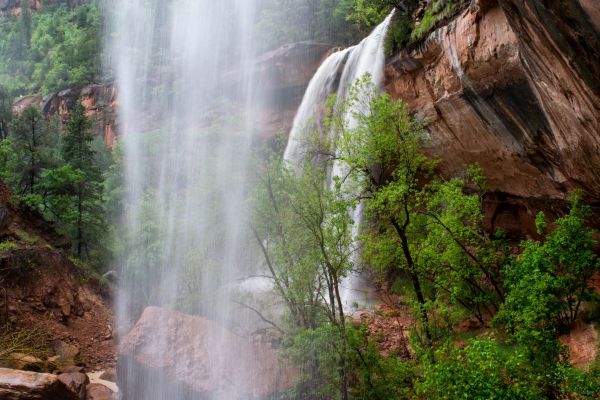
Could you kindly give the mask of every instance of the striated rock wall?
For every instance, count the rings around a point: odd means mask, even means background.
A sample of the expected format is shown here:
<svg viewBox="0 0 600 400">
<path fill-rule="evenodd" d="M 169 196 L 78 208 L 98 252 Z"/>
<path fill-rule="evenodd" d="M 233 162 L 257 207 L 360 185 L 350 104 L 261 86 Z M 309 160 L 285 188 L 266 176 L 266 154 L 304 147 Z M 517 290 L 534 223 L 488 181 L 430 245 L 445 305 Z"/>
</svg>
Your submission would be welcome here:
<svg viewBox="0 0 600 400">
<path fill-rule="evenodd" d="M 115 84 L 92 84 L 79 89 L 71 88 L 44 96 L 29 96 L 21 98 L 14 104 L 13 108 L 14 112 L 18 113 L 28 106 L 40 107 L 43 113 L 48 116 L 52 116 L 57 115 L 63 123 L 67 121 L 73 108 L 77 101 L 81 101 L 86 110 L 86 114 L 93 120 L 93 129 L 104 141 L 109 148 L 113 147 L 117 139 L 117 116 L 118 102 Z"/>
<path fill-rule="evenodd" d="M 567 0 L 550 2 L 535 0 L 474 0 L 468 8 L 449 24 L 436 30 L 418 48 L 402 51 L 390 60 L 386 69 L 386 89 L 393 97 L 405 100 L 421 119 L 428 122 L 431 141 L 428 151 L 442 158 L 442 171 L 450 175 L 460 174 L 464 164 L 478 162 L 484 168 L 492 190 L 517 198 L 564 199 L 573 188 L 583 188 L 592 202 L 600 202 L 600 2 L 593 0 Z"/>
<path fill-rule="evenodd" d="M 331 45 L 312 41 L 305 41 L 285 45 L 263 54 L 256 59 L 255 66 L 255 74 L 254 81 L 260 85 L 266 94 L 266 100 L 261 102 L 256 122 L 260 129 L 261 139 L 271 138 L 281 131 L 286 133 L 290 131 L 294 117 L 307 87 L 322 61 L 333 51 Z"/>
</svg>

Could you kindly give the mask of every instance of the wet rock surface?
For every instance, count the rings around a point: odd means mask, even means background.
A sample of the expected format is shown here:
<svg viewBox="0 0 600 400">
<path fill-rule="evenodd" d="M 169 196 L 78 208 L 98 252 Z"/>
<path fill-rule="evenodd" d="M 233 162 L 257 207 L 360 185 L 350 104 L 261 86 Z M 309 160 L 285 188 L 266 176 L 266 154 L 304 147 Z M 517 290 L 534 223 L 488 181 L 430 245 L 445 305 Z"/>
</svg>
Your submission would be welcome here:
<svg viewBox="0 0 600 400">
<path fill-rule="evenodd" d="M 0 399 L 5 400 L 79 400 L 77 394 L 70 390 L 56 375 L 0 368 Z"/>
<path fill-rule="evenodd" d="M 58 379 L 74 393 L 75 393 L 80 400 L 86 400 L 86 387 L 89 382 L 89 379 L 87 375 L 80 372 L 72 372 L 70 373 L 64 373 L 59 375 Z"/>
<path fill-rule="evenodd" d="M 92 383 L 87 386 L 87 395 L 86 400 L 113 400 L 113 393 L 110 389 L 103 385 L 96 383 Z"/>
<path fill-rule="evenodd" d="M 68 88 L 59 92 L 49 94 L 43 97 L 36 95 L 23 97 L 14 104 L 13 109 L 17 114 L 29 106 L 39 107 L 44 114 L 48 116 L 57 116 L 62 123 L 67 122 L 73 109 L 78 101 L 84 106 L 87 116 L 91 118 L 93 122 L 93 131 L 101 138 L 102 138 L 108 147 L 112 147 L 116 142 L 118 129 L 117 116 L 117 112 L 118 104 L 116 86 L 111 83 L 105 84 L 94 84 L 88 85 L 82 88 Z"/>
<path fill-rule="evenodd" d="M 128 386 L 128 371 L 134 371 L 138 374 L 136 382 L 153 382 L 161 387 L 161 393 L 168 392 L 177 393 L 179 399 L 217 398 L 238 399 L 262 399 L 293 387 L 294 373 L 278 360 L 276 353 L 269 345 L 257 343 L 233 333 L 211 321 L 169 310 L 154 307 L 150 307 L 145 310 L 137 323 L 120 345 L 118 370 L 120 387 L 125 397 L 138 398 L 144 395 L 144 390 L 152 390 L 152 385 L 137 388 Z M 232 387 L 231 381 L 237 382 L 236 387 Z"/>
<path fill-rule="evenodd" d="M 478 162 L 483 168 L 492 190 L 521 198 L 562 199 L 574 188 L 584 188 L 592 202 L 600 200 L 600 168 L 592 167 L 600 165 L 600 33 L 600 2 L 575 0 L 555 2 L 496 0 L 478 0 L 451 22 L 435 31 L 417 47 L 400 52 L 389 61 L 386 71 L 386 89 L 393 97 L 405 100 L 421 119 L 428 122 L 431 141 L 428 151 L 442 158 L 442 172 L 450 176 L 461 173 L 465 164 Z"/>
</svg>

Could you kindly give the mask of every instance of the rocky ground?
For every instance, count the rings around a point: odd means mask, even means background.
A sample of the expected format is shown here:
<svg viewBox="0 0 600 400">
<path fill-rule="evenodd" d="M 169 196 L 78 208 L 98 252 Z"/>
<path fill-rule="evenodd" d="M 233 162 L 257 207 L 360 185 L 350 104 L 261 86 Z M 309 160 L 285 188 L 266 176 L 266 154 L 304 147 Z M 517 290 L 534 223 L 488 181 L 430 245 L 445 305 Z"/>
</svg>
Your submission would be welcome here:
<svg viewBox="0 0 600 400">
<path fill-rule="evenodd" d="M 111 289 L 109 284 L 84 267 L 75 264 L 68 258 L 68 243 L 54 232 L 36 213 L 18 207 L 11 203 L 9 190 L 0 182 L 0 367 L 8 367 L 0 370 L 0 399 L 38 398 L 43 399 L 62 399 L 79 398 L 104 399 L 111 398 L 113 392 L 104 384 L 98 384 L 99 374 L 91 376 L 97 381 L 92 385 L 87 374 L 97 371 L 107 371 L 104 378 L 117 380 L 114 372 L 116 351 L 113 335 L 113 318 L 110 302 Z M 100 397 L 101 391 L 109 396 Z M 74 398 L 69 392 L 76 392 Z"/>
</svg>

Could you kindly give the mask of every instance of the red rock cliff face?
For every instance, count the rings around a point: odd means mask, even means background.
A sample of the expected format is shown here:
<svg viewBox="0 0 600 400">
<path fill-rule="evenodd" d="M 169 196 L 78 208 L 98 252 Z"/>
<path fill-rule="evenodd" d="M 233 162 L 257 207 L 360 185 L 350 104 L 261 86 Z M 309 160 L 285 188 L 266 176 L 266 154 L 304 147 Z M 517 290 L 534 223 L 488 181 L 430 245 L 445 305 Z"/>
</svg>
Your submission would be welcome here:
<svg viewBox="0 0 600 400">
<path fill-rule="evenodd" d="M 114 84 L 91 84 L 81 89 L 71 88 L 44 96 L 28 96 L 20 99 L 13 105 L 13 110 L 18 113 L 28 106 L 40 107 L 43 113 L 48 116 L 52 116 L 57 115 L 64 124 L 69 119 L 70 113 L 77 101 L 80 101 L 86 110 L 86 114 L 93 122 L 93 129 L 98 136 L 102 138 L 108 147 L 112 148 L 116 142 L 117 138 L 118 125 L 117 121 L 118 101 L 116 88 Z"/>
<path fill-rule="evenodd" d="M 431 138 L 430 152 L 441 157 L 443 172 L 454 175 L 462 170 L 464 164 L 478 162 L 484 169 L 493 190 L 510 197 L 548 199 L 564 199 L 573 188 L 583 188 L 594 203 L 600 201 L 600 2 L 596 0 L 570 0 L 552 1 L 530 0 L 474 0 L 470 7 L 449 24 L 436 30 L 416 49 L 399 53 L 388 62 L 386 73 L 386 87 L 393 97 L 404 99 L 421 119 L 428 121 Z"/>
</svg>

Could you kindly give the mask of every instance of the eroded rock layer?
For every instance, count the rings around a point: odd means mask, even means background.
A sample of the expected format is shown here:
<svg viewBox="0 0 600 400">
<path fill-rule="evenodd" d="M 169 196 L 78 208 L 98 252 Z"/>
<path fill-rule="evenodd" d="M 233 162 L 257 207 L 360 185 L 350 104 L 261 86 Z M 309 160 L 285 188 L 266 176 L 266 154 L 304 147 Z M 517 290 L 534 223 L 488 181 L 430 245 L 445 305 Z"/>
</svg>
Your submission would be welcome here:
<svg viewBox="0 0 600 400">
<path fill-rule="evenodd" d="M 592 203 L 600 200 L 600 2 L 589 0 L 570 0 L 546 2 L 535 0 L 478 0 L 451 22 L 435 31 L 417 48 L 402 51 L 389 61 L 386 72 L 387 79 L 386 88 L 393 97 L 404 99 L 423 121 L 427 121 L 431 139 L 429 151 L 442 159 L 442 171 L 450 175 L 460 174 L 465 164 L 477 162 L 483 167 L 493 191 L 523 198 L 563 199 L 575 188 L 584 189 Z"/>
</svg>

